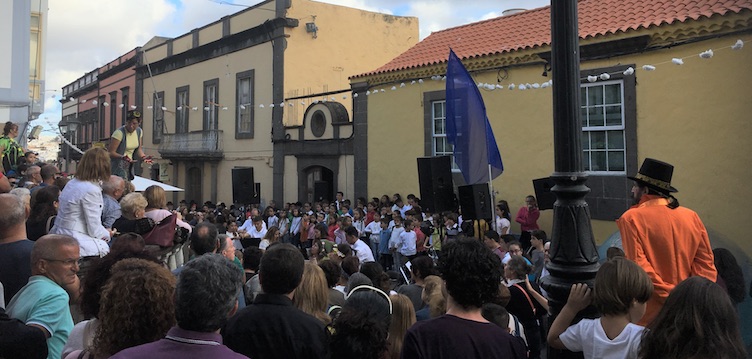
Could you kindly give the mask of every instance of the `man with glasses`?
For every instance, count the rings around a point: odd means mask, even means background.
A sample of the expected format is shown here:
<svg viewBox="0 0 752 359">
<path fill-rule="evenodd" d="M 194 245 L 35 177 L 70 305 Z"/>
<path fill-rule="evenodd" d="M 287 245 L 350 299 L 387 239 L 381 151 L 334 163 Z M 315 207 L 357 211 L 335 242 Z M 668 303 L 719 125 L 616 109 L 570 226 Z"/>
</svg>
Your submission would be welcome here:
<svg viewBox="0 0 752 359">
<path fill-rule="evenodd" d="M 49 234 L 42 237 L 35 242 L 31 254 L 32 275 L 27 283 L 11 300 L 7 308 L 8 316 L 22 321 L 28 326 L 36 328 L 43 332 L 47 339 L 48 359 L 57 359 L 61 357 L 62 349 L 74 325 L 69 306 L 70 301 L 76 302 L 79 293 L 80 281 L 78 275 L 80 255 L 78 242 L 75 238 L 65 235 Z"/>
</svg>

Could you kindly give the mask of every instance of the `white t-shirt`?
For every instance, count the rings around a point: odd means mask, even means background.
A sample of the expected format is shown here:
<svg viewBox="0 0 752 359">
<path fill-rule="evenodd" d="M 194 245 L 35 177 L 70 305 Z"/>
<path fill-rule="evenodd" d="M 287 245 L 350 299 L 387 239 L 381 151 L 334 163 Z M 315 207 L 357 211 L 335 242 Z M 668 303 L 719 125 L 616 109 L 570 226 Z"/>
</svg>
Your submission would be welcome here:
<svg viewBox="0 0 752 359">
<path fill-rule="evenodd" d="M 570 327 L 558 337 L 568 350 L 575 352 L 583 352 L 584 358 L 621 359 L 637 358 L 644 327 L 630 323 L 625 327 L 619 335 L 612 340 L 608 338 L 599 319 L 583 319 L 578 323 Z"/>
<path fill-rule="evenodd" d="M 380 239 L 381 226 L 379 221 L 371 221 L 365 228 L 365 232 L 369 232 L 371 233 L 370 238 L 371 242 L 374 243 L 379 243 Z"/>
<path fill-rule="evenodd" d="M 496 229 L 495 229 L 499 235 L 505 234 L 509 234 L 510 233 L 511 225 L 510 221 L 506 218 L 497 216 L 496 219 Z M 507 232 L 506 233 L 502 233 L 502 228 L 507 228 Z"/>
<path fill-rule="evenodd" d="M 259 249 L 264 250 L 266 250 L 270 244 L 269 240 L 265 239 L 262 239 L 259 244 Z"/>
<path fill-rule="evenodd" d="M 362 264 L 366 262 L 371 262 L 375 261 L 373 254 L 370 248 L 366 243 L 359 239 L 351 246 L 353 250 L 355 250 L 360 263 Z"/>
</svg>

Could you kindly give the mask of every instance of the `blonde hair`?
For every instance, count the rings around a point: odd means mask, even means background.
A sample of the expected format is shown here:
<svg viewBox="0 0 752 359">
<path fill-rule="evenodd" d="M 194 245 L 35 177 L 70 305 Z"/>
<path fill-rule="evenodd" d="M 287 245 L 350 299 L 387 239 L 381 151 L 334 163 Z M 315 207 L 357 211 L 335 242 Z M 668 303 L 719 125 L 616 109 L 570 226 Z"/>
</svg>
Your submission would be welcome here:
<svg viewBox="0 0 752 359">
<path fill-rule="evenodd" d="M 145 197 L 139 193 L 134 192 L 126 195 L 121 199 L 120 204 L 123 217 L 130 219 L 135 219 L 135 212 L 138 210 L 145 210 L 147 205 L 147 201 Z"/>
<path fill-rule="evenodd" d="M 83 155 L 76 171 L 76 178 L 82 181 L 99 182 L 104 182 L 108 181 L 111 174 L 110 160 L 108 152 L 104 149 L 99 147 L 94 147 L 87 150 Z"/>
<path fill-rule="evenodd" d="M 311 262 L 307 262 L 304 267 L 304 270 L 300 284 L 297 287 L 293 299 L 293 303 L 296 307 L 304 312 L 313 316 L 321 321 L 325 324 L 329 324 L 332 320 L 326 313 L 328 306 L 329 295 L 328 294 L 329 289 L 327 283 L 326 277 L 322 269 L 317 265 Z"/>
<path fill-rule="evenodd" d="M 444 286 L 443 281 L 440 277 L 433 275 L 425 277 L 424 282 L 424 289 L 422 295 L 424 301 L 429 307 L 429 312 L 431 319 L 442 315 L 446 313 L 446 299 L 443 292 L 443 288 Z"/>
<path fill-rule="evenodd" d="M 407 296 L 400 294 L 395 294 L 390 296 L 393 306 L 393 310 L 389 332 L 388 341 L 390 345 L 390 357 L 393 359 L 399 359 L 405 336 L 407 331 L 416 321 L 416 315 L 414 307 L 411 300 Z"/>
<path fill-rule="evenodd" d="M 143 194 L 146 199 L 148 203 L 147 208 L 161 209 L 166 207 L 166 196 L 165 192 L 163 188 L 156 185 L 151 186 L 147 187 Z"/>
</svg>

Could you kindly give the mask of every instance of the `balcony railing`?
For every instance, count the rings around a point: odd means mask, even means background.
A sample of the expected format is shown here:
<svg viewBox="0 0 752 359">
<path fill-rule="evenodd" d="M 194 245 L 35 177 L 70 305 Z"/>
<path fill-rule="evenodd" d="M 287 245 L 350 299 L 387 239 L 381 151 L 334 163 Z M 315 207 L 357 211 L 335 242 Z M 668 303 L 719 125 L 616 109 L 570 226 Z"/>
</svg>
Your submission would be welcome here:
<svg viewBox="0 0 752 359">
<path fill-rule="evenodd" d="M 163 158 L 216 160 L 224 158 L 222 140 L 223 130 L 206 130 L 204 131 L 195 131 L 186 133 L 164 134 L 158 150 Z"/>
</svg>

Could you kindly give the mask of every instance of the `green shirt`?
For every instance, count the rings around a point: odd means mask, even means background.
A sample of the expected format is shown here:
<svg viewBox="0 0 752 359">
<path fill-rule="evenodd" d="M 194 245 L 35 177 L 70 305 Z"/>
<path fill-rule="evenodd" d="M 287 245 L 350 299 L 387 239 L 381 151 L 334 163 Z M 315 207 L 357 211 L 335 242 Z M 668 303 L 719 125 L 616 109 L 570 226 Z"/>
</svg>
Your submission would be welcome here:
<svg viewBox="0 0 752 359">
<path fill-rule="evenodd" d="M 48 353 L 48 359 L 57 359 L 61 358 L 63 348 L 74 325 L 69 308 L 69 297 L 67 293 L 61 286 L 44 276 L 37 275 L 31 277 L 26 285 L 13 297 L 8 306 L 7 312 L 10 317 L 18 319 L 29 325 L 33 324 L 45 328 L 52 336 L 47 339 Z"/>
</svg>

